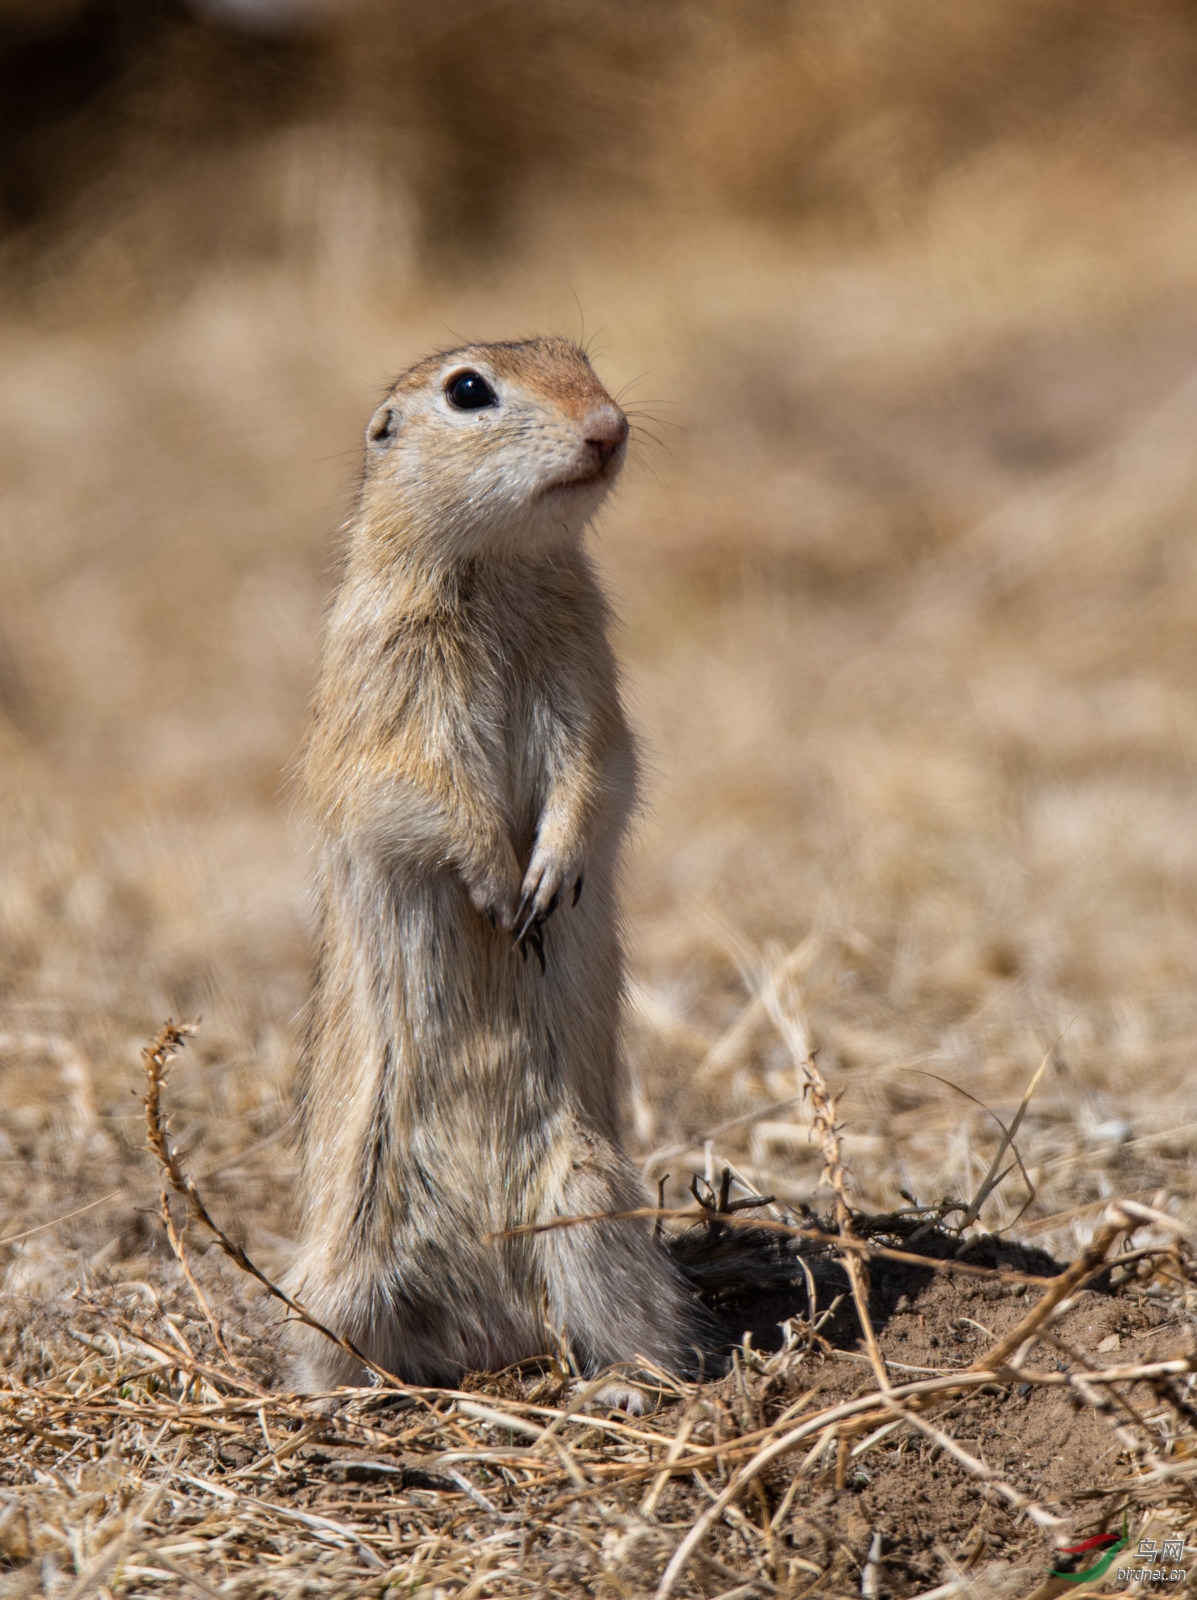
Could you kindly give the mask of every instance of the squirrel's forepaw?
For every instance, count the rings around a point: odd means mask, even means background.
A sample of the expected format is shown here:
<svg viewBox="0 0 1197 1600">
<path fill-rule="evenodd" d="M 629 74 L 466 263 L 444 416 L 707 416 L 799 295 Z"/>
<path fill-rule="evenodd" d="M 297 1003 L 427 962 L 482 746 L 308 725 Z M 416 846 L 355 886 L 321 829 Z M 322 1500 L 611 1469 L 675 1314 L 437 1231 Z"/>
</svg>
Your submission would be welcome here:
<svg viewBox="0 0 1197 1600">
<path fill-rule="evenodd" d="M 583 878 L 581 859 L 576 856 L 564 857 L 538 844 L 523 881 L 520 901 L 515 914 L 515 935 L 513 948 L 521 950 L 525 957 L 530 948 L 536 956 L 543 972 L 545 968 L 543 926 L 561 903 L 565 891 L 572 894 L 572 904 L 576 905 L 582 890 Z"/>
<path fill-rule="evenodd" d="M 475 908 L 488 919 L 492 927 L 510 933 L 516 930 L 520 891 L 519 866 L 512 850 L 509 860 L 503 864 L 503 868 L 488 873 L 467 885 L 471 901 Z"/>
</svg>

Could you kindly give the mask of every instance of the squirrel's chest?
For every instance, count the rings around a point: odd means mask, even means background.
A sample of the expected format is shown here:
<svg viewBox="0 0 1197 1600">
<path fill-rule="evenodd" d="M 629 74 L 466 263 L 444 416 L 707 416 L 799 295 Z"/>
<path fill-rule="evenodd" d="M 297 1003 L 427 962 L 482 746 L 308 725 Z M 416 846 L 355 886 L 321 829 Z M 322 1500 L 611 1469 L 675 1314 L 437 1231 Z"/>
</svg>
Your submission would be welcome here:
<svg viewBox="0 0 1197 1600">
<path fill-rule="evenodd" d="M 555 606 L 539 606 L 531 616 L 526 605 L 511 604 L 506 610 L 487 608 L 487 614 L 474 617 L 468 630 L 470 666 L 461 684 L 467 716 L 489 772 L 494 795 L 508 819 L 517 855 L 530 849 L 554 774 L 570 763 L 571 730 L 586 722 L 581 706 L 589 688 L 585 644 Z"/>
<path fill-rule="evenodd" d="M 563 682 L 556 680 L 548 663 L 529 658 L 530 651 L 509 651 L 492 658 L 484 675 L 488 691 L 475 700 L 471 710 L 501 806 L 508 817 L 517 853 L 531 843 L 546 800 L 552 773 L 567 753 L 560 747 L 568 740 L 567 723 L 572 720 L 561 701 Z"/>
<path fill-rule="evenodd" d="M 470 706 L 474 734 L 485 768 L 487 785 L 499 810 L 507 818 L 517 854 L 531 843 L 546 798 L 551 760 L 553 714 L 550 708 L 523 683 L 491 679 L 491 692 L 477 697 Z"/>
</svg>

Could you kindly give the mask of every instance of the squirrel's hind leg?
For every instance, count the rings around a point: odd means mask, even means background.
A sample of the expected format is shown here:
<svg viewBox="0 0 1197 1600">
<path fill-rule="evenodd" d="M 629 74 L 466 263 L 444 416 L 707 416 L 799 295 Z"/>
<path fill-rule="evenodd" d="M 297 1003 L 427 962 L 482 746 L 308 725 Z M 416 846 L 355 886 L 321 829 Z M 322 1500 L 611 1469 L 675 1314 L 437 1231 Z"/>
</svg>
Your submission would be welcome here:
<svg viewBox="0 0 1197 1600">
<path fill-rule="evenodd" d="M 475 1271 L 433 1273 L 434 1262 L 417 1257 L 398 1263 L 362 1265 L 339 1274 L 293 1271 L 290 1292 L 326 1328 L 346 1340 L 385 1373 L 406 1385 L 455 1388 L 465 1371 L 498 1370 L 518 1360 L 543 1353 L 542 1319 L 523 1311 L 495 1255 L 471 1263 Z M 378 1375 L 364 1362 L 318 1330 L 295 1321 L 289 1327 L 296 1385 L 307 1393 L 374 1383 Z"/>
<path fill-rule="evenodd" d="M 564 1335 L 582 1369 L 590 1375 L 610 1365 L 647 1359 L 679 1376 L 695 1369 L 703 1316 L 676 1267 L 645 1219 L 631 1219 L 620 1222 L 585 1223 L 549 1230 L 537 1237 L 553 1328 Z M 629 1161 L 612 1147 L 588 1138 L 584 1155 L 575 1152 L 543 1216 L 566 1216 L 638 1209 L 647 1203 L 638 1175 Z"/>
<path fill-rule="evenodd" d="M 288 1285 L 289 1291 L 322 1326 L 354 1346 L 378 1368 L 401 1381 L 420 1386 L 444 1386 L 454 1384 L 461 1370 L 452 1333 L 443 1326 L 443 1317 L 406 1304 L 392 1290 L 393 1274 L 382 1270 L 371 1272 L 361 1268 L 332 1276 L 294 1270 Z M 323 1392 L 343 1386 L 367 1386 L 379 1380 L 368 1364 L 321 1331 L 295 1320 L 289 1326 L 293 1380 L 302 1392 Z"/>
</svg>

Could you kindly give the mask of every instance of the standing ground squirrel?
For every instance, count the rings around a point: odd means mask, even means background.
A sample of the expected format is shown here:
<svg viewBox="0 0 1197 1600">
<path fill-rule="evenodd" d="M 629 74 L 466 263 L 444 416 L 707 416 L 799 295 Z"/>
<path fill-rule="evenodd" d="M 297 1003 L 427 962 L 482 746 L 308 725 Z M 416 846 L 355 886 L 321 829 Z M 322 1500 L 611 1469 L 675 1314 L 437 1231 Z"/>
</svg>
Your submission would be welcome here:
<svg viewBox="0 0 1197 1600">
<path fill-rule="evenodd" d="M 329 629 L 302 777 L 318 832 L 318 954 L 300 1065 L 303 1223 L 291 1286 L 315 1314 L 384 1368 L 413 1383 L 453 1384 L 466 1369 L 495 1369 L 554 1348 L 563 1336 L 583 1373 L 642 1357 L 674 1370 L 686 1365 L 696 1317 L 678 1269 L 645 1223 L 592 1224 L 498 1239 L 505 1230 L 558 1216 L 643 1206 L 643 1182 L 620 1146 L 619 1018 L 622 983 L 615 872 L 635 788 L 635 759 L 607 634 L 608 613 L 581 538 L 622 464 L 629 424 L 575 344 L 550 338 L 464 348 L 429 358 L 400 377 L 369 423 L 363 485 Z M 317 1333 L 296 1329 L 302 1383 L 317 1390 L 364 1379 L 362 1366 Z"/>
</svg>

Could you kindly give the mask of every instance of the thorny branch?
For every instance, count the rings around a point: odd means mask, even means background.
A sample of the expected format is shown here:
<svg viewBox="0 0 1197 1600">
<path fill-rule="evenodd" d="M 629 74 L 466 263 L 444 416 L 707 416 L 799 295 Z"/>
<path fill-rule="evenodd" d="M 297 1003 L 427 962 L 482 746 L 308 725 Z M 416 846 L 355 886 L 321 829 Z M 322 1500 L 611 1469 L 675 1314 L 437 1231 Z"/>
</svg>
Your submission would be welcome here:
<svg viewBox="0 0 1197 1600">
<path fill-rule="evenodd" d="M 168 1018 L 154 1042 L 142 1051 L 147 1083 L 144 1101 L 149 1150 L 156 1156 L 172 1188 L 184 1199 L 192 1216 L 211 1233 L 222 1252 L 292 1313 L 297 1319 L 349 1353 L 388 1387 L 403 1389 L 401 1381 L 369 1358 L 352 1342 L 333 1331 L 307 1311 L 303 1305 L 270 1280 L 235 1241 L 214 1221 L 192 1178 L 182 1168 L 179 1156 L 169 1139 L 168 1123 L 162 1107 L 162 1094 L 172 1061 L 195 1033 L 199 1024 L 176 1024 Z"/>
</svg>

